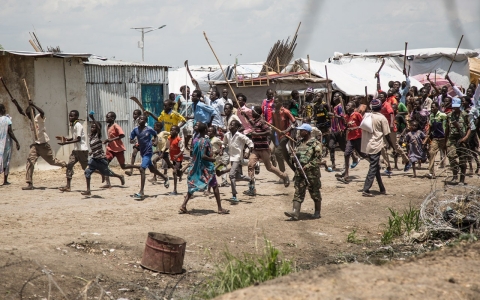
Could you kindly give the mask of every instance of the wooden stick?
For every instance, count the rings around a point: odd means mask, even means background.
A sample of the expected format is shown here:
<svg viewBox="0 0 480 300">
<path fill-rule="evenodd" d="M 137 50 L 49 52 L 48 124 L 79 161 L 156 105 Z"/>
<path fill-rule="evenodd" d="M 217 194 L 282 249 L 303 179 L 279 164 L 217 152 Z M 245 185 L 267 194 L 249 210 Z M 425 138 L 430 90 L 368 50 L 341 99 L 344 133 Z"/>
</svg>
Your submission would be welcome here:
<svg viewBox="0 0 480 300">
<path fill-rule="evenodd" d="M 219 65 L 225 80 L 232 93 L 235 100 L 240 110 L 241 107 L 239 103 L 235 93 L 227 78 L 226 74 L 215 52 L 209 41 L 207 36 L 205 32 L 203 32 L 205 38 L 209 46 L 217 61 Z"/>
<path fill-rule="evenodd" d="M 34 117 L 34 112 L 33 107 L 31 107 L 30 112 L 30 116 L 32 125 L 32 129 L 34 133 L 35 139 L 36 140 L 38 140 L 38 136 L 35 124 Z M 24 85 L 26 89 L 28 98 L 29 103 L 32 100 L 30 95 L 26 80 L 24 79 L 23 78 Z"/>
<path fill-rule="evenodd" d="M 434 82 L 436 86 L 436 73 L 437 73 L 435 69 L 435 72 L 434 75 L 435 73 Z"/>
<path fill-rule="evenodd" d="M 311 69 L 310 58 L 308 54 L 307 55 L 308 64 L 309 78 L 311 78 Z"/>
<path fill-rule="evenodd" d="M 367 86 L 365 86 L 365 102 L 367 106 L 369 102 L 368 101 L 368 97 Z"/>
<path fill-rule="evenodd" d="M 329 108 L 330 111 L 332 111 L 331 104 L 331 97 L 330 86 L 329 82 L 327 66 L 325 64 L 325 69 L 327 84 L 327 104 Z"/>
<path fill-rule="evenodd" d="M 383 57 L 382 59 L 382 63 L 380 67 L 377 72 L 379 74 L 385 63 L 385 59 Z M 377 78 L 376 74 L 374 77 L 375 78 Z"/>
<path fill-rule="evenodd" d="M 405 42 L 405 48 L 404 61 L 403 68 L 403 72 L 406 72 L 406 66 L 407 50 L 408 42 Z"/>
<path fill-rule="evenodd" d="M 455 53 L 451 63 L 447 72 L 445 76 L 446 77 L 450 71 L 453 64 L 454 60 L 455 59 L 457 54 L 463 38 L 465 36 L 463 35 L 462 35 L 458 45 Z"/>
<path fill-rule="evenodd" d="M 409 78 L 410 74 L 411 65 L 409 65 L 407 75 Z"/>
</svg>

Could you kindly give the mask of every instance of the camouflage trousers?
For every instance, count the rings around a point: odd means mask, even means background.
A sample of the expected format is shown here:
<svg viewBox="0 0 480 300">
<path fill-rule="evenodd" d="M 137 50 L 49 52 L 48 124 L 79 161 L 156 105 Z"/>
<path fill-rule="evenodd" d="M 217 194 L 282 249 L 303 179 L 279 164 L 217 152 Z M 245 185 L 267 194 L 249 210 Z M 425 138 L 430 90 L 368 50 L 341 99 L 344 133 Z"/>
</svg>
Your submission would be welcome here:
<svg viewBox="0 0 480 300">
<path fill-rule="evenodd" d="M 452 171 L 453 175 L 457 175 L 460 169 L 461 175 L 465 175 L 466 170 L 467 166 L 467 158 L 469 154 L 467 146 L 465 143 L 457 144 L 457 140 L 450 140 L 450 138 L 447 142 L 447 156 L 449 160 L 450 168 Z"/>
<path fill-rule="evenodd" d="M 311 197 L 314 202 L 321 202 L 322 199 L 320 190 L 321 186 L 320 175 L 317 167 L 317 172 L 307 171 L 305 172 L 310 184 L 308 186 L 305 179 L 302 174 L 298 174 L 298 170 L 295 174 L 294 179 L 293 177 L 295 191 L 293 200 L 298 202 L 303 203 L 306 194 L 307 188 Z"/>
</svg>

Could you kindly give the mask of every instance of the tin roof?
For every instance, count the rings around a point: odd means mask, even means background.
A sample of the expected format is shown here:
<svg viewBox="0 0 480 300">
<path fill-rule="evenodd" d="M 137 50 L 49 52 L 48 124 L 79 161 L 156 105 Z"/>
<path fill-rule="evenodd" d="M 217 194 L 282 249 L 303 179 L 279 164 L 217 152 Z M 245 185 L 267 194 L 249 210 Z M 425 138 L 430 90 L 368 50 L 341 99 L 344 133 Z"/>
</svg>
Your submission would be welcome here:
<svg viewBox="0 0 480 300">
<path fill-rule="evenodd" d="M 155 64 L 151 64 L 140 62 L 132 62 L 117 60 L 111 60 L 103 58 L 94 57 L 90 57 L 87 61 L 83 63 L 90 65 L 107 66 L 129 66 L 150 67 L 157 67 L 172 68 L 169 66 L 159 65 Z"/>
<path fill-rule="evenodd" d="M 6 50 L 0 50 L 1 55 L 5 55 L 5 53 L 8 53 L 14 55 L 24 56 L 41 57 L 51 57 L 68 58 L 73 57 L 88 58 L 93 55 L 92 54 L 82 53 L 68 53 L 62 52 L 58 53 L 52 52 L 38 52 L 26 51 Z"/>
</svg>

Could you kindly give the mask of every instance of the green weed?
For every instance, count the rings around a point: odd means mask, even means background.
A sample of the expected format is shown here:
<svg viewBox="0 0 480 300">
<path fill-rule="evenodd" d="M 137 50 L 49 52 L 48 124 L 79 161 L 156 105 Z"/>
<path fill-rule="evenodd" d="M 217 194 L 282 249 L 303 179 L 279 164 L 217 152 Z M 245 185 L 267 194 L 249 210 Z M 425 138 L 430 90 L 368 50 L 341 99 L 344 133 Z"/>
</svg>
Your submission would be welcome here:
<svg viewBox="0 0 480 300">
<path fill-rule="evenodd" d="M 271 242 L 265 239 L 265 249 L 263 255 L 259 257 L 255 257 L 251 255 L 245 254 L 243 258 L 239 258 L 230 253 L 227 249 L 224 253 L 226 261 L 221 264 L 216 266 L 216 269 L 211 279 L 206 281 L 202 289 L 203 293 L 202 298 L 210 299 L 222 294 L 227 293 L 281 276 L 294 272 L 291 261 L 280 258 L 281 252 L 272 245 Z"/>
<path fill-rule="evenodd" d="M 365 243 L 368 240 L 366 239 L 358 239 L 356 235 L 356 229 L 353 230 L 353 231 L 349 233 L 347 237 L 347 241 L 348 243 L 359 244 Z"/>
<path fill-rule="evenodd" d="M 408 236 L 412 231 L 416 231 L 420 229 L 422 223 L 420 219 L 420 210 L 415 208 L 410 204 L 408 209 L 404 210 L 403 214 L 401 215 L 395 210 L 389 207 L 390 215 L 388 218 L 388 223 L 381 237 L 381 242 L 386 245 L 392 243 L 393 239 L 402 235 L 407 232 Z"/>
</svg>

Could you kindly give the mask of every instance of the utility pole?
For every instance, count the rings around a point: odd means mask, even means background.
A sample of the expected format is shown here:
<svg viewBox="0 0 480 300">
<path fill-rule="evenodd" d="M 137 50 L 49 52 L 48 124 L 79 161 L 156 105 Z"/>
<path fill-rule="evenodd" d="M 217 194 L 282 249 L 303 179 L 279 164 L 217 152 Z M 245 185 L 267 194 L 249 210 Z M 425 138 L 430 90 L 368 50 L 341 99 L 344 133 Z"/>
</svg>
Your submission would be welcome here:
<svg viewBox="0 0 480 300">
<path fill-rule="evenodd" d="M 144 38 L 145 34 L 156 30 L 164 28 L 167 25 L 162 25 L 162 26 L 154 28 L 155 27 L 142 27 L 130 28 L 141 32 L 141 41 L 138 42 L 138 47 L 142 49 L 142 63 L 144 60 Z"/>
</svg>

